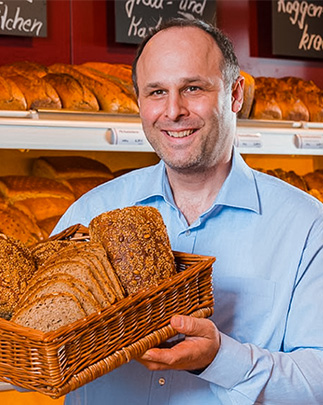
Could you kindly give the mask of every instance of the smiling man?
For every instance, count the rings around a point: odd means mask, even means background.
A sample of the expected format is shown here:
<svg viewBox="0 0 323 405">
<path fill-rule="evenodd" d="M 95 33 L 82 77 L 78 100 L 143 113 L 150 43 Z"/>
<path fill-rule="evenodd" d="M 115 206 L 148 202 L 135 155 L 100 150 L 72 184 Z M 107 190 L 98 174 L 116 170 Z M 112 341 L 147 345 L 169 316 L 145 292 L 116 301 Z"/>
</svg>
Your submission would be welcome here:
<svg viewBox="0 0 323 405">
<path fill-rule="evenodd" d="M 160 209 L 174 250 L 217 257 L 213 273 L 215 301 L 214 314 L 210 319 L 199 319 L 183 316 L 172 317 L 171 324 L 186 338 L 170 348 L 155 348 L 148 351 L 140 358 L 113 371 L 69 394 L 65 404 L 162 405 L 261 404 L 323 404 L 323 300 L 321 292 L 323 287 L 323 205 L 313 197 L 277 179 L 251 169 L 245 163 L 233 145 L 236 128 L 236 115 L 243 102 L 243 80 L 231 42 L 218 30 L 200 21 L 192 20 L 173 20 L 151 33 L 141 45 L 133 65 L 133 81 L 137 93 L 143 127 L 149 141 L 161 159 L 158 165 L 134 171 L 100 186 L 80 198 L 65 214 L 54 231 L 58 232 L 70 225 L 80 222 L 87 226 L 92 218 L 103 212 L 132 205 L 149 205 Z"/>
</svg>

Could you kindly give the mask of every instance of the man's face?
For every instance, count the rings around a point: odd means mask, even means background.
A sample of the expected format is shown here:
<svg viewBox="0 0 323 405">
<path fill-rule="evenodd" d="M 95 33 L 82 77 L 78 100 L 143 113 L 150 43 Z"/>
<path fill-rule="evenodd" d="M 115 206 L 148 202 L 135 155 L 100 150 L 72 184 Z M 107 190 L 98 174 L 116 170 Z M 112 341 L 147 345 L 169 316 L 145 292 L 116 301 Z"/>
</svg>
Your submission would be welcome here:
<svg viewBox="0 0 323 405">
<path fill-rule="evenodd" d="M 139 93 L 138 99 L 143 127 L 149 141 L 161 159 L 165 161 L 166 165 L 175 170 L 190 172 L 203 171 L 231 158 L 231 152 L 235 117 L 231 109 L 231 91 L 226 91 L 220 68 L 222 54 L 212 38 L 206 33 L 197 27 L 173 27 L 158 33 L 148 42 L 139 59 L 137 66 L 137 78 Z"/>
</svg>

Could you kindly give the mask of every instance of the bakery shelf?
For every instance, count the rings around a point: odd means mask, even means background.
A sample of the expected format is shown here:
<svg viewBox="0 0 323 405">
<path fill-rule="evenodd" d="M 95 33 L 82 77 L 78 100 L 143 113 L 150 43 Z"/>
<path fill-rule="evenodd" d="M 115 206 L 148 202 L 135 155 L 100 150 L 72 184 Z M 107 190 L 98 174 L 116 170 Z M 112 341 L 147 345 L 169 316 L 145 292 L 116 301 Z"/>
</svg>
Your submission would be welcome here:
<svg viewBox="0 0 323 405">
<path fill-rule="evenodd" d="M 83 113 L 63 111 L 30 110 L 32 111 L 0 111 L 0 144 L 2 149 L 66 150 L 95 151 L 104 151 L 151 152 L 152 150 L 143 133 L 139 116 L 101 113 Z M 246 154 L 306 155 L 323 155 L 323 123 L 317 123 L 281 121 L 238 120 L 236 144 L 241 153 Z"/>
</svg>

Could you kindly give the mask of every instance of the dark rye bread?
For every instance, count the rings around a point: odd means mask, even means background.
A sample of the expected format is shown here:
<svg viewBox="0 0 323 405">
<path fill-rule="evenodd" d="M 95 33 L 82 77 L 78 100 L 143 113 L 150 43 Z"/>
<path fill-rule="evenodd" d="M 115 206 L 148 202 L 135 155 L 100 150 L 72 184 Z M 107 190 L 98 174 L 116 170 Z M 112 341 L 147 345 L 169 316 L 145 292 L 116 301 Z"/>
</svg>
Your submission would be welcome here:
<svg viewBox="0 0 323 405">
<path fill-rule="evenodd" d="M 93 242 L 101 242 L 106 251 L 108 258 L 121 282 L 121 283 L 127 294 L 133 294 L 153 286 L 157 286 L 160 282 L 173 276 L 176 272 L 175 262 L 166 228 L 161 215 L 156 208 L 145 206 L 132 206 L 103 213 L 92 220 L 89 225 L 89 231 L 90 237 Z"/>
<path fill-rule="evenodd" d="M 25 289 L 27 284 L 32 277 L 36 270 L 36 266 L 32 256 L 27 246 L 18 240 L 3 234 L 0 234 L 0 316 L 9 320 L 17 305 L 18 300 L 20 296 Z"/>
<path fill-rule="evenodd" d="M 73 277 L 62 274 L 61 273 L 58 278 L 56 274 L 55 276 L 41 282 L 42 283 L 37 282 L 33 285 L 31 287 L 27 286 L 27 289 L 19 301 L 18 308 L 19 308 L 29 302 L 34 301 L 38 298 L 51 294 L 68 293 L 76 297 L 87 315 L 89 315 L 100 310 L 101 308 L 99 304 L 85 285 Z"/>
<path fill-rule="evenodd" d="M 43 242 L 42 242 L 35 245 L 30 248 L 30 250 L 34 258 L 37 267 L 41 266 L 44 262 L 51 258 L 55 253 L 77 242 L 68 240 L 48 240 Z"/>
<path fill-rule="evenodd" d="M 52 294 L 46 295 L 40 298 L 37 298 L 26 306 L 21 307 L 12 317 L 12 321 L 20 325 L 45 332 L 53 331 L 61 327 L 72 323 L 83 318 L 86 314 L 80 303 L 74 295 L 67 293 L 60 293 L 58 294 Z"/>
</svg>

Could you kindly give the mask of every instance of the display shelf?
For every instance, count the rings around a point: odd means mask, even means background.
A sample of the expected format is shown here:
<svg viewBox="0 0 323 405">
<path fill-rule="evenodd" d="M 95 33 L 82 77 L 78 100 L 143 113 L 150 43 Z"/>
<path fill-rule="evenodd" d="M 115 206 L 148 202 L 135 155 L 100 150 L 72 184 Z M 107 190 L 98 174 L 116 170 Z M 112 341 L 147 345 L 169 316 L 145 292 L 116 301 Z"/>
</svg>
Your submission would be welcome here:
<svg viewBox="0 0 323 405">
<path fill-rule="evenodd" d="M 66 150 L 95 151 L 122 151 L 151 152 L 152 148 L 144 136 L 139 116 L 101 113 L 82 113 L 63 111 L 32 111 L 21 112 L 5 111 L 0 112 L 0 144 L 2 149 Z M 323 123 L 317 123 L 282 121 L 237 120 L 237 136 L 235 142 L 237 147 L 241 153 L 246 154 L 308 155 L 323 155 Z"/>
</svg>

